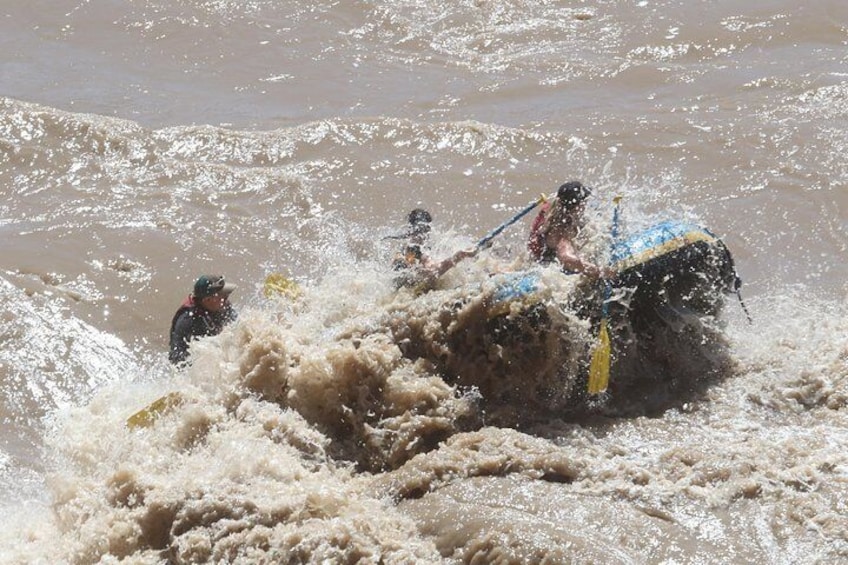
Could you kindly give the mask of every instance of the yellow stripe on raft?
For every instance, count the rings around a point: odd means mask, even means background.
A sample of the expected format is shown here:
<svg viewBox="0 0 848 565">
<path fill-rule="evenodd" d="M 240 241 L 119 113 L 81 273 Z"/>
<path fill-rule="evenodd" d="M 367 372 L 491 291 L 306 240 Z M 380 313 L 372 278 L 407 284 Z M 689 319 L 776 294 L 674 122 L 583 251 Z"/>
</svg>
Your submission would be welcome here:
<svg viewBox="0 0 848 565">
<path fill-rule="evenodd" d="M 655 258 L 665 255 L 689 245 L 699 242 L 706 242 L 711 244 L 715 242 L 716 238 L 704 232 L 697 232 L 693 231 L 665 242 L 660 245 L 653 247 L 642 252 L 630 256 L 625 259 L 618 262 L 613 265 L 614 270 L 621 272 L 647 262 Z"/>
</svg>

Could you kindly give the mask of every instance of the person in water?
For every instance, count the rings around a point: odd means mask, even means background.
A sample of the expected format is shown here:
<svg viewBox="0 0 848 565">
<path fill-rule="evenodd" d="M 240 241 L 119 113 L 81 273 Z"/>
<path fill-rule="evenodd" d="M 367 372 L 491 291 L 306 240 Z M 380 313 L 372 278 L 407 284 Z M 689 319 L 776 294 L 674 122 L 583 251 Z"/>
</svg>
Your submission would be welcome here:
<svg viewBox="0 0 848 565">
<path fill-rule="evenodd" d="M 579 251 L 575 242 L 584 225 L 585 202 L 591 194 L 590 190 L 578 181 L 569 181 L 559 187 L 556 197 L 550 202 L 545 204 L 532 224 L 528 249 L 532 258 L 536 261 L 544 264 L 557 261 L 565 272 L 585 274 L 591 278 L 610 278 L 615 274 L 607 268 L 603 268 L 585 259 Z"/>
<path fill-rule="evenodd" d="M 189 354 L 188 349 L 191 341 L 202 337 L 218 335 L 225 325 L 235 320 L 238 316 L 229 301 L 229 296 L 236 287 L 226 282 L 222 275 L 202 275 L 194 284 L 193 291 L 186 299 L 174 315 L 171 323 L 169 357 L 170 362 L 176 365 L 186 364 Z"/>
<path fill-rule="evenodd" d="M 411 211 L 407 217 L 409 227 L 405 233 L 397 236 L 391 236 L 392 239 L 406 239 L 407 242 L 402 251 L 397 254 L 392 264 L 393 270 L 401 272 L 395 279 L 396 287 L 415 286 L 424 283 L 432 283 L 463 259 L 473 256 L 477 253 L 477 249 L 467 249 L 458 251 L 449 258 L 436 262 L 426 253 L 431 229 L 432 215 L 421 207 Z"/>
</svg>

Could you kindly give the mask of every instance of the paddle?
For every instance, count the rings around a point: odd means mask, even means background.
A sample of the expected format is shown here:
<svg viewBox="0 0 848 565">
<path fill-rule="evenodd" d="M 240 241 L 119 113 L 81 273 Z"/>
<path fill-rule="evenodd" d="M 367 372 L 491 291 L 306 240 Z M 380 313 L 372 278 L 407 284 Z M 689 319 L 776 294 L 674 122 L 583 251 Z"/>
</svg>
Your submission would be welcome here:
<svg viewBox="0 0 848 565">
<path fill-rule="evenodd" d="M 185 401 L 179 392 L 172 392 L 154 401 L 146 407 L 130 416 L 126 422 L 128 428 L 133 429 L 152 426 L 159 416 L 181 405 Z"/>
<path fill-rule="evenodd" d="M 611 357 L 611 346 L 607 327 L 608 305 L 611 293 L 611 283 L 604 278 L 604 297 L 603 297 L 599 336 L 591 357 L 588 385 L 588 393 L 594 395 L 602 393 L 608 388 Z M 612 244 L 614 245 L 618 236 L 618 226 L 619 204 L 622 197 L 617 195 L 613 200 L 615 204 L 612 229 Z"/>
<path fill-rule="evenodd" d="M 506 228 L 515 223 L 533 210 L 538 205 L 546 201 L 546 197 L 544 195 L 540 195 L 539 197 L 511 218 L 490 232 L 478 242 L 475 246 L 477 250 L 481 249 L 490 243 L 492 239 L 504 231 Z"/>
<path fill-rule="evenodd" d="M 456 265 L 457 263 L 466 258 L 474 256 L 481 249 L 489 245 L 491 241 L 508 227 L 516 222 L 529 213 L 537 206 L 546 200 L 545 195 L 541 196 L 528 205 L 512 217 L 491 231 L 487 235 L 477 242 L 473 249 L 464 249 L 457 252 L 450 257 L 440 262 L 431 270 L 429 275 L 423 280 L 412 286 L 413 292 L 417 295 L 430 290 L 434 281 Z"/>
<path fill-rule="evenodd" d="M 435 273 L 437 277 L 442 275 L 448 270 L 454 266 L 463 259 L 474 255 L 480 250 L 490 244 L 493 239 L 507 228 L 518 221 L 534 209 L 534 208 L 547 199 L 542 195 L 508 220 L 491 231 L 476 244 L 473 250 L 460 250 L 449 258 L 441 262 L 437 267 Z"/>
</svg>

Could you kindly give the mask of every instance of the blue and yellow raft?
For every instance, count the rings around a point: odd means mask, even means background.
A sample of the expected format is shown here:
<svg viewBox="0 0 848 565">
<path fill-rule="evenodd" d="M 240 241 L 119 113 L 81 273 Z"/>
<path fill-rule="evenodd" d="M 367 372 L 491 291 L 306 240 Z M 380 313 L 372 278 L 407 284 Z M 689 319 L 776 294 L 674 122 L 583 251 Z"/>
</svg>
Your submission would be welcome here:
<svg viewBox="0 0 848 565">
<path fill-rule="evenodd" d="M 703 314 L 714 314 L 726 294 L 738 289 L 740 282 L 736 274 L 732 256 L 720 238 L 705 228 L 692 223 L 670 220 L 659 223 L 615 243 L 611 253 L 610 264 L 618 274 L 613 286 L 634 288 L 637 300 L 674 300 L 688 302 Z M 543 284 L 536 269 L 508 276 L 490 293 L 488 300 L 490 317 L 498 316 L 515 309 L 515 305 L 529 306 L 541 300 L 540 292 Z"/>
</svg>

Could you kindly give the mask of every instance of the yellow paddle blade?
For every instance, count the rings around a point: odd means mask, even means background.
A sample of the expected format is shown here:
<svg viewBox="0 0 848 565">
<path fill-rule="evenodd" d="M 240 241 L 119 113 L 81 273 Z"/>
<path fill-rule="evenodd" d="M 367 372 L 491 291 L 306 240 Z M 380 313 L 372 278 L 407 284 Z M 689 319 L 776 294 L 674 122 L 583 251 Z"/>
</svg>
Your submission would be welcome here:
<svg viewBox="0 0 848 565">
<path fill-rule="evenodd" d="M 593 351 L 590 364 L 590 371 L 588 385 L 588 390 L 589 394 L 598 394 L 604 392 L 608 386 L 610 372 L 611 350 L 610 342 L 605 319 L 602 319 L 598 342 Z"/>
<path fill-rule="evenodd" d="M 300 296 L 301 290 L 298 284 L 279 273 L 272 273 L 266 276 L 263 288 L 263 292 L 266 298 L 271 298 L 277 296 L 290 299 L 295 299 Z"/>
<path fill-rule="evenodd" d="M 159 416 L 177 407 L 183 403 L 183 399 L 181 394 L 177 392 L 172 392 L 156 400 L 143 409 L 130 416 L 127 420 L 127 426 L 131 429 L 146 427 L 153 425 Z"/>
</svg>

